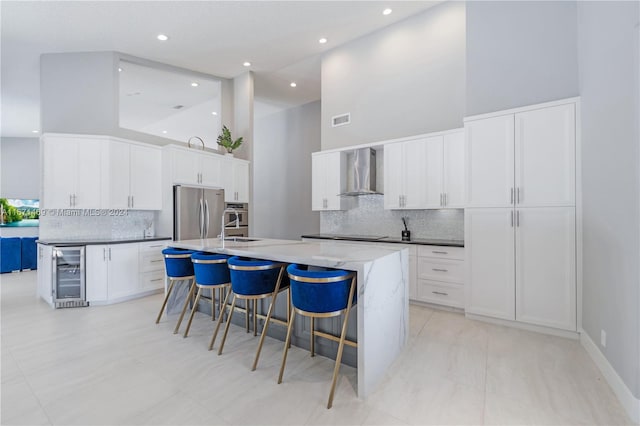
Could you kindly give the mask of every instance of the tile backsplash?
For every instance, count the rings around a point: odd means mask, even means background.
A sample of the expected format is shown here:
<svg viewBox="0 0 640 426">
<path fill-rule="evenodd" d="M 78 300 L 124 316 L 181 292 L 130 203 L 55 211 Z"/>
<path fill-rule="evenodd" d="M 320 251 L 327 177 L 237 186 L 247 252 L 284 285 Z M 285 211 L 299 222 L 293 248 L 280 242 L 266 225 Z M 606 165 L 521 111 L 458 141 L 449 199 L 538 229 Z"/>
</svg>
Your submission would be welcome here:
<svg viewBox="0 0 640 426">
<path fill-rule="evenodd" d="M 320 212 L 320 232 L 326 234 L 349 234 L 379 236 L 400 237 L 403 228 L 402 217 L 407 218 L 407 225 L 413 239 L 443 239 L 464 240 L 464 209 L 438 210 L 384 210 L 383 196 L 377 195 L 360 196 L 349 201 L 352 205 L 348 210 Z"/>
<path fill-rule="evenodd" d="M 151 211 L 117 210 L 60 210 L 58 215 L 52 215 L 40 216 L 39 238 L 44 239 L 105 239 L 140 238 L 144 236 L 145 230 L 149 230 L 153 233 L 155 212 Z"/>
</svg>

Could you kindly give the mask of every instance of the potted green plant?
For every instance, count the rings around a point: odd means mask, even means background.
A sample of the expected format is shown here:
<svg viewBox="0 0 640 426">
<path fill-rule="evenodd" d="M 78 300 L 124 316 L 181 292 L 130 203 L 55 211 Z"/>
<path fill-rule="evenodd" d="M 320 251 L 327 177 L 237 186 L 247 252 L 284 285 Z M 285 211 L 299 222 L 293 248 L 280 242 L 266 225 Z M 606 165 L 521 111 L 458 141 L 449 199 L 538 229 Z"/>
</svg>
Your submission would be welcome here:
<svg viewBox="0 0 640 426">
<path fill-rule="evenodd" d="M 228 154 L 232 154 L 234 150 L 238 148 L 243 142 L 243 137 L 233 140 L 230 130 L 224 125 L 222 129 L 222 134 L 219 135 L 217 139 L 217 144 L 221 146 L 226 150 Z"/>
</svg>

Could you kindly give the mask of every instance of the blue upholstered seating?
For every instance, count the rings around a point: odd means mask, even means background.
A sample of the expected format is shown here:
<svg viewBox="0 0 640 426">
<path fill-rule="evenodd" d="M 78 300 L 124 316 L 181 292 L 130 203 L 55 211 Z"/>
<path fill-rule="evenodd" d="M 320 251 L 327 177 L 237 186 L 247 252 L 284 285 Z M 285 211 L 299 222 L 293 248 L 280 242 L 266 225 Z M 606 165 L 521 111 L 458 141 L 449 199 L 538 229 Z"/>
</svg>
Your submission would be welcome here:
<svg viewBox="0 0 640 426">
<path fill-rule="evenodd" d="M 344 347 L 345 343 L 356 347 L 358 343 L 346 340 L 346 333 L 350 309 L 356 301 L 356 273 L 342 270 L 311 267 L 304 265 L 292 264 L 286 267 L 290 281 L 290 287 L 293 310 L 289 322 L 281 367 L 278 379 L 278 383 L 282 382 L 293 325 L 296 314 L 302 315 L 310 318 L 310 354 L 314 356 L 315 336 L 323 337 L 339 343 L 327 407 L 331 409 Z M 323 332 L 315 331 L 315 319 L 332 317 L 342 315 L 344 316 L 340 337 Z"/>
<path fill-rule="evenodd" d="M 17 237 L 2 237 L 0 240 L 0 273 L 4 273 L 21 270 L 21 238 Z"/>
<path fill-rule="evenodd" d="M 321 270 L 309 270 L 309 267 L 305 265 L 291 264 L 287 268 L 290 280 L 292 300 L 294 307 L 307 312 L 318 313 L 325 313 L 339 311 L 346 308 L 347 304 L 351 281 L 351 277 L 349 277 L 349 272 L 342 270 L 329 269 Z M 317 283 L 305 282 L 295 280 L 295 276 L 310 278 L 329 279 L 344 277 L 341 281 Z"/>
<path fill-rule="evenodd" d="M 202 252 L 196 252 L 191 255 L 191 259 L 195 275 L 195 285 L 198 290 L 187 325 L 184 335 L 187 338 L 191 324 L 204 289 L 211 292 L 211 308 L 212 320 L 215 320 L 215 290 L 219 288 L 219 296 L 220 316 L 223 312 L 222 302 L 224 298 L 223 293 L 231 284 L 229 270 L 227 264 L 229 256 L 225 255 Z"/>
<path fill-rule="evenodd" d="M 22 237 L 21 242 L 21 270 L 37 270 L 37 250 L 36 243 L 37 237 Z"/>
<path fill-rule="evenodd" d="M 174 335 L 178 332 L 180 325 L 185 313 L 190 300 L 193 296 L 195 285 L 193 264 L 191 260 L 191 255 L 196 251 L 177 248 L 173 248 L 169 247 L 162 250 L 162 252 L 165 262 L 166 275 L 170 283 L 165 297 L 159 313 L 156 320 L 156 324 L 159 322 L 175 285 L 176 281 L 187 281 L 190 283 L 189 292 L 176 326 L 174 330 Z"/>
<path fill-rule="evenodd" d="M 288 325 L 289 309 L 289 303 L 287 303 L 287 320 L 280 320 L 272 317 L 273 307 L 276 302 L 276 298 L 279 292 L 288 288 L 288 281 L 284 279 L 286 264 L 272 261 L 246 258 L 235 256 L 228 259 L 227 263 L 230 271 L 231 285 L 233 296 L 228 319 L 218 353 L 218 356 L 222 353 L 237 300 L 241 299 L 245 301 L 246 325 L 248 330 L 250 307 L 249 302 L 253 301 L 253 320 L 254 336 L 257 332 L 257 301 L 264 298 L 271 297 L 270 303 L 263 327 L 252 369 L 256 369 L 264 339 L 270 322 L 275 322 L 282 325 Z M 210 343 L 209 350 L 213 348 L 222 318 L 222 314 L 219 319 Z M 227 297 L 222 305 L 226 307 Z"/>
</svg>

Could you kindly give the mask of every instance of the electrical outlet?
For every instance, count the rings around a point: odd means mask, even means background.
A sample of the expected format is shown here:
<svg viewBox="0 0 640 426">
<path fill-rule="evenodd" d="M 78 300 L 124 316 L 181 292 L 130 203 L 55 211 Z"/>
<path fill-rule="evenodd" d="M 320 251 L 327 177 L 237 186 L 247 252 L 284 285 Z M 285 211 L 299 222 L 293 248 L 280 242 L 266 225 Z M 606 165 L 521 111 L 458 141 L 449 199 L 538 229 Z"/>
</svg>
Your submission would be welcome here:
<svg viewBox="0 0 640 426">
<path fill-rule="evenodd" d="M 606 347 L 606 332 L 603 330 L 601 330 L 601 337 L 600 342 L 602 347 Z"/>
</svg>

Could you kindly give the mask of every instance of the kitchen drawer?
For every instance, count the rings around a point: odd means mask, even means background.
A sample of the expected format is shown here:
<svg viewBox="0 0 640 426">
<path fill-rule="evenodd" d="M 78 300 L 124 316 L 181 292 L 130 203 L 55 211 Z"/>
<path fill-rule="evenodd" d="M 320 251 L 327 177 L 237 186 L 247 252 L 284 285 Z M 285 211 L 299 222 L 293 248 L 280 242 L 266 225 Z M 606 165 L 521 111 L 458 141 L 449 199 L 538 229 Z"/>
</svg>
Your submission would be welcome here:
<svg viewBox="0 0 640 426">
<path fill-rule="evenodd" d="M 460 308 L 464 308 L 464 286 L 459 284 L 451 284 L 419 279 L 417 287 L 418 300 L 425 302 Z"/>
<path fill-rule="evenodd" d="M 147 251 L 149 251 L 161 253 L 162 250 L 167 246 L 170 241 L 168 240 L 166 241 L 155 241 L 143 242 L 139 243 L 139 248 L 140 252 Z"/>
<path fill-rule="evenodd" d="M 454 260 L 430 258 L 418 258 L 417 273 L 417 279 L 423 279 L 455 283 L 464 284 L 464 262 L 459 260 Z"/>
<path fill-rule="evenodd" d="M 165 274 L 163 269 L 159 271 L 153 271 L 149 272 L 141 273 L 139 279 L 140 291 L 144 291 L 155 290 L 164 288 Z"/>
<path fill-rule="evenodd" d="M 155 249 L 153 250 L 139 251 L 139 272 L 164 271 L 164 260 L 160 249 Z"/>
<path fill-rule="evenodd" d="M 423 257 L 430 257 L 446 259 L 451 259 L 464 260 L 464 247 L 437 246 L 418 246 L 418 256 Z"/>
</svg>

